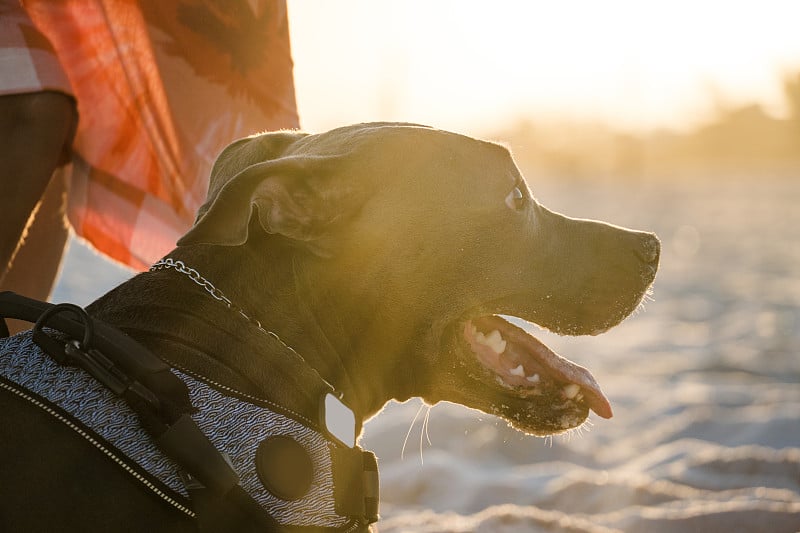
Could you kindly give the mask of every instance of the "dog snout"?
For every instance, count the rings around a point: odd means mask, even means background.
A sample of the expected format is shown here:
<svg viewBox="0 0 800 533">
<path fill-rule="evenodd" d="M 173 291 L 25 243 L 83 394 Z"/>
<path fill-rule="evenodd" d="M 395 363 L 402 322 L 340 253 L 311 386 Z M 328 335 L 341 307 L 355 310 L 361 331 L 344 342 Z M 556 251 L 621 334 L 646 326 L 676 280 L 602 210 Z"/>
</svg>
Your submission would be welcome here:
<svg viewBox="0 0 800 533">
<path fill-rule="evenodd" d="M 660 255 L 660 242 L 657 236 L 651 233 L 644 233 L 640 239 L 636 252 L 639 258 L 645 263 L 649 265 L 655 266 L 658 264 Z"/>
</svg>

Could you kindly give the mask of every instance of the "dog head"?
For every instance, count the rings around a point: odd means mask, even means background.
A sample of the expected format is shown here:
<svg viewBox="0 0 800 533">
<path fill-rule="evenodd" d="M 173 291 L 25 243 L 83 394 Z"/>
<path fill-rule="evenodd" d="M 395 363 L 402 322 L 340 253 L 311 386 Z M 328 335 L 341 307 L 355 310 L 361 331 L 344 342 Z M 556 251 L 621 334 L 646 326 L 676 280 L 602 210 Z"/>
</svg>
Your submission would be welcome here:
<svg viewBox="0 0 800 533">
<path fill-rule="evenodd" d="M 612 409 L 589 371 L 555 354 L 525 330 L 497 315 L 511 315 L 558 333 L 570 335 L 598 334 L 619 323 L 638 306 L 656 275 L 660 246 L 655 236 L 594 221 L 568 218 L 539 205 L 505 147 L 432 128 L 407 124 L 373 123 L 342 128 L 318 135 L 295 133 L 262 134 L 235 142 L 222 153 L 213 170 L 207 203 L 201 208 L 195 225 L 178 244 L 203 243 L 222 246 L 249 246 L 258 231 L 260 242 L 292 244 L 296 250 L 293 263 L 296 293 L 343 362 L 358 391 L 359 412 L 370 416 L 389 400 L 420 396 L 429 402 L 450 401 L 501 416 L 518 429 L 535 434 L 553 434 L 581 425 L 590 410 L 609 418 Z M 304 340 L 290 332 L 286 341 L 302 347 Z M 335 384 L 338 376 L 325 376 Z"/>
</svg>

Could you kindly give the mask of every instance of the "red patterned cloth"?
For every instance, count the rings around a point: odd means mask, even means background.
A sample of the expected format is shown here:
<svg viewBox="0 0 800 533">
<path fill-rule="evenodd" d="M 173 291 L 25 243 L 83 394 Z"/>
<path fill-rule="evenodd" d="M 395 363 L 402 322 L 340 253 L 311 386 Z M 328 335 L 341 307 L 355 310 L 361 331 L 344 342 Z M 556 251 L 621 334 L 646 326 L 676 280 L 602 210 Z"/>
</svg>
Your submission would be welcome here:
<svg viewBox="0 0 800 533">
<path fill-rule="evenodd" d="M 68 217 L 76 232 L 107 256 L 134 268 L 143 269 L 174 247 L 176 239 L 187 230 L 206 195 L 209 171 L 219 151 L 234 139 L 262 131 L 298 127 L 285 0 L 166 0 L 137 2 L 132 0 L 26 0 L 21 4 L 12 0 L 0 0 L 0 95 L 55 89 L 76 97 L 79 119 L 73 150 Z"/>
</svg>

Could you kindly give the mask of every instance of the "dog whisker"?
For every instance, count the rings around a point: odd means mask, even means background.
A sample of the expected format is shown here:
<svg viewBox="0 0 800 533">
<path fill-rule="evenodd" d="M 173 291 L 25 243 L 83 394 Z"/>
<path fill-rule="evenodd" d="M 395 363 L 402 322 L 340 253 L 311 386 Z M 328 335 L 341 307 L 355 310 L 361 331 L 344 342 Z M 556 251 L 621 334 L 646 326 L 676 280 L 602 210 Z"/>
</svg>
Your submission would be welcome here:
<svg viewBox="0 0 800 533">
<path fill-rule="evenodd" d="M 420 432 L 419 444 L 420 462 L 421 465 L 424 465 L 423 448 L 423 437 L 427 438 L 426 439 L 430 447 L 431 443 L 427 429 L 431 407 L 427 405 L 427 410 L 425 415 L 423 419 L 422 426 Z"/>
<path fill-rule="evenodd" d="M 647 303 L 645 299 L 642 299 L 639 303 L 636 308 L 631 314 L 633 316 L 637 316 L 641 313 L 645 312 L 646 310 L 646 303 Z"/>
<path fill-rule="evenodd" d="M 423 402 L 413 418 L 404 440 L 403 445 L 401 449 L 401 460 L 404 460 L 404 454 L 405 448 L 407 444 L 408 439 L 419 416 L 425 406 Z"/>
<path fill-rule="evenodd" d="M 643 295 L 641 300 L 631 314 L 633 316 L 637 316 L 642 312 L 646 311 L 646 307 L 647 303 L 655 301 L 654 294 L 652 286 L 647 289 Z"/>
<path fill-rule="evenodd" d="M 593 423 L 587 418 L 584 422 L 584 423 L 579 426 L 575 429 L 579 437 L 583 438 L 583 431 L 590 432 L 593 425 Z"/>
<path fill-rule="evenodd" d="M 432 446 L 432 443 L 430 439 L 428 431 L 430 415 L 432 408 L 432 406 L 428 406 L 426 414 L 424 420 L 424 425 L 423 425 L 425 432 L 425 437 L 429 446 Z"/>
</svg>

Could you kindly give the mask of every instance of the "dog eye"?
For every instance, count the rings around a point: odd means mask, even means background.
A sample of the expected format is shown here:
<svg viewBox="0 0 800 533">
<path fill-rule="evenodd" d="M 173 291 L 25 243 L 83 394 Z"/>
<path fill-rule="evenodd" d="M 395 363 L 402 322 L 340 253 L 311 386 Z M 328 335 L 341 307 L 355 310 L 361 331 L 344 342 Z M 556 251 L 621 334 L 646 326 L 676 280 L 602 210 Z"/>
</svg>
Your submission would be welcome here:
<svg viewBox="0 0 800 533">
<path fill-rule="evenodd" d="M 505 204 L 511 209 L 517 211 L 521 210 L 525 206 L 526 200 L 524 195 L 518 185 L 505 197 Z"/>
</svg>

